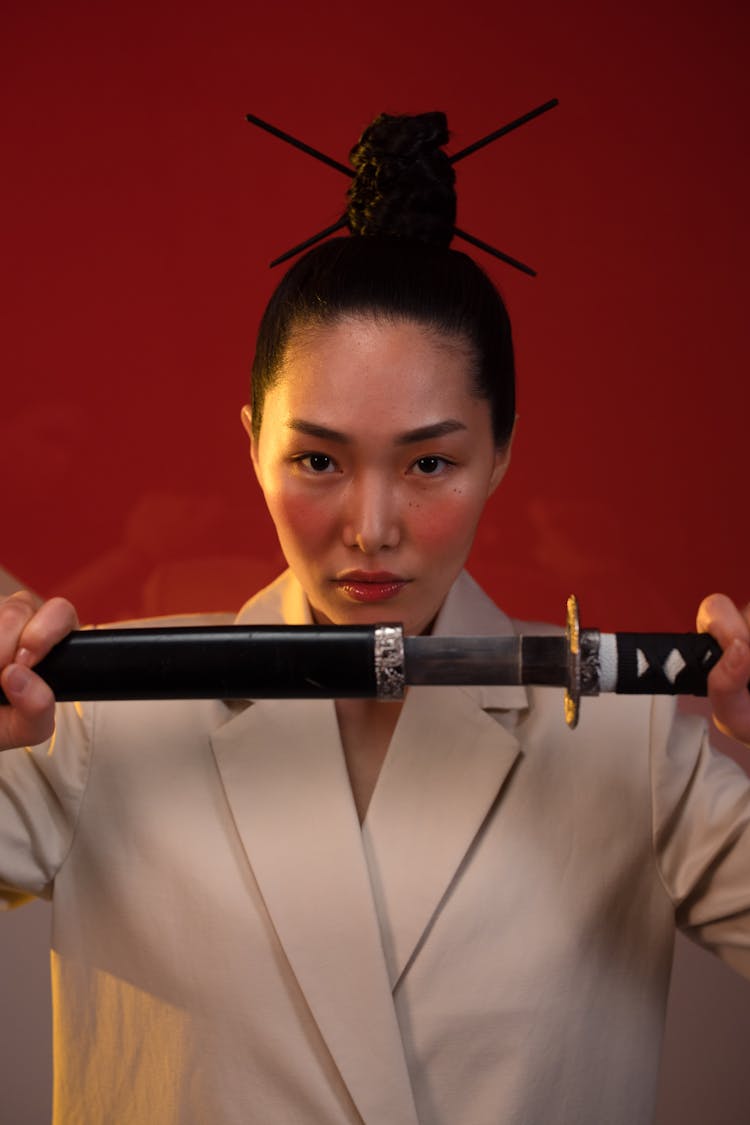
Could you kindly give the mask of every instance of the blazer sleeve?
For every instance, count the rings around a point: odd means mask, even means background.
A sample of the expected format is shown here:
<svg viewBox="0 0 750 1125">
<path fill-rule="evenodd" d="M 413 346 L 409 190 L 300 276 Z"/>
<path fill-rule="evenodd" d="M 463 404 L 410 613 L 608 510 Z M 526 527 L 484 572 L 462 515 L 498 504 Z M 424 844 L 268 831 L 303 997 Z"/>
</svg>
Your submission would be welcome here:
<svg viewBox="0 0 750 1125">
<path fill-rule="evenodd" d="M 651 771 L 653 804 L 653 839 L 661 877 L 675 907 L 676 922 L 686 935 L 713 952 L 750 979 L 750 777 L 733 761 L 710 746 L 706 723 L 691 716 L 671 713 L 668 700 L 656 698 L 652 705 Z"/>
<path fill-rule="evenodd" d="M 0 753 L 0 909 L 15 906 L 33 896 L 50 898 L 54 879 L 71 846 L 86 787 L 92 742 L 93 710 L 80 704 L 61 704 L 57 709 L 55 732 L 50 740 L 36 747 L 12 749 Z"/>
</svg>

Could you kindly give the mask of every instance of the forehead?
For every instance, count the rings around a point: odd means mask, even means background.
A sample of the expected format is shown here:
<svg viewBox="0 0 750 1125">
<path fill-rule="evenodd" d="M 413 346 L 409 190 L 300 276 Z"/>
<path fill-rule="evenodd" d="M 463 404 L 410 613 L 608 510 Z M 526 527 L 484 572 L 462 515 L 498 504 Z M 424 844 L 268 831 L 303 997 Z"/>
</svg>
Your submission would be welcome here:
<svg viewBox="0 0 750 1125">
<path fill-rule="evenodd" d="M 328 411 L 349 406 L 361 413 L 366 410 L 402 416 L 416 411 L 422 413 L 434 402 L 436 407 L 472 410 L 480 402 L 473 390 L 473 353 L 467 340 L 415 321 L 366 315 L 350 315 L 329 323 L 298 328 L 291 337 L 277 380 L 269 392 L 265 408 L 297 415 L 301 411 Z"/>
</svg>

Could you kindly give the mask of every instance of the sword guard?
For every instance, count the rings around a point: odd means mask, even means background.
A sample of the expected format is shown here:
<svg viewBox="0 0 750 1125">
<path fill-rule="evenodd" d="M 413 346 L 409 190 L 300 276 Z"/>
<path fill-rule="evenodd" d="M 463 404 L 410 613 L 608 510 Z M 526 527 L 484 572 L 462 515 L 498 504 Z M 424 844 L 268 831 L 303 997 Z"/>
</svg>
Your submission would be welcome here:
<svg viewBox="0 0 750 1125">
<path fill-rule="evenodd" d="M 581 679 L 581 635 L 578 600 L 572 593 L 568 598 L 566 604 L 566 634 L 568 653 L 568 683 L 564 699 L 564 710 L 566 723 L 572 730 L 577 726 L 580 713 Z"/>
<path fill-rule="evenodd" d="M 594 696 L 600 694 L 602 675 L 602 635 L 598 629 L 580 629 L 579 606 L 576 595 L 569 595 L 566 605 L 566 632 L 568 655 L 568 680 L 564 704 L 566 722 L 571 729 L 575 728 L 579 720 L 581 696 Z"/>
</svg>

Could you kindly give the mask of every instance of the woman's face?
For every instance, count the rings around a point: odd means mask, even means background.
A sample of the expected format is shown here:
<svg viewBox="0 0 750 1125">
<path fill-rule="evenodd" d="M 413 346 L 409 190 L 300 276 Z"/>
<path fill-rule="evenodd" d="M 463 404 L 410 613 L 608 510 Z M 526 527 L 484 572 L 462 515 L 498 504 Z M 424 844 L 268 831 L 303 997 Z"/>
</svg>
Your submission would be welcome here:
<svg viewBox="0 0 750 1125">
<path fill-rule="evenodd" d="M 252 441 L 252 461 L 286 558 L 304 589 L 318 623 L 369 624 L 387 620 L 402 621 L 407 632 L 418 635 L 429 627 L 468 555 L 483 506 L 507 468 L 508 452 L 495 449 L 489 403 L 471 394 L 470 355 L 464 343 L 409 320 L 392 322 L 361 314 L 297 333 L 292 339 L 276 384 L 267 392 L 259 437 Z M 247 409 L 242 413 L 248 430 L 251 425 Z"/>
</svg>

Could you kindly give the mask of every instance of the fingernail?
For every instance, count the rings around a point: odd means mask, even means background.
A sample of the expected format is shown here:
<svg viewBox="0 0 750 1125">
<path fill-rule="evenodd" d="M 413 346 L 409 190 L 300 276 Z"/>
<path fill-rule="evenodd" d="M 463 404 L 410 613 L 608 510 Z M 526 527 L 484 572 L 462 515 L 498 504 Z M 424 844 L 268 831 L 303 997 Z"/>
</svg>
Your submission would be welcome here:
<svg viewBox="0 0 750 1125">
<path fill-rule="evenodd" d="M 21 695 L 30 682 L 31 676 L 29 671 L 21 665 L 16 664 L 11 666 L 6 676 L 5 682 L 6 690 L 15 695 Z"/>
<path fill-rule="evenodd" d="M 22 647 L 17 652 L 15 658 L 16 663 L 29 667 L 33 666 L 34 658 L 32 652 L 27 647 Z"/>
</svg>

